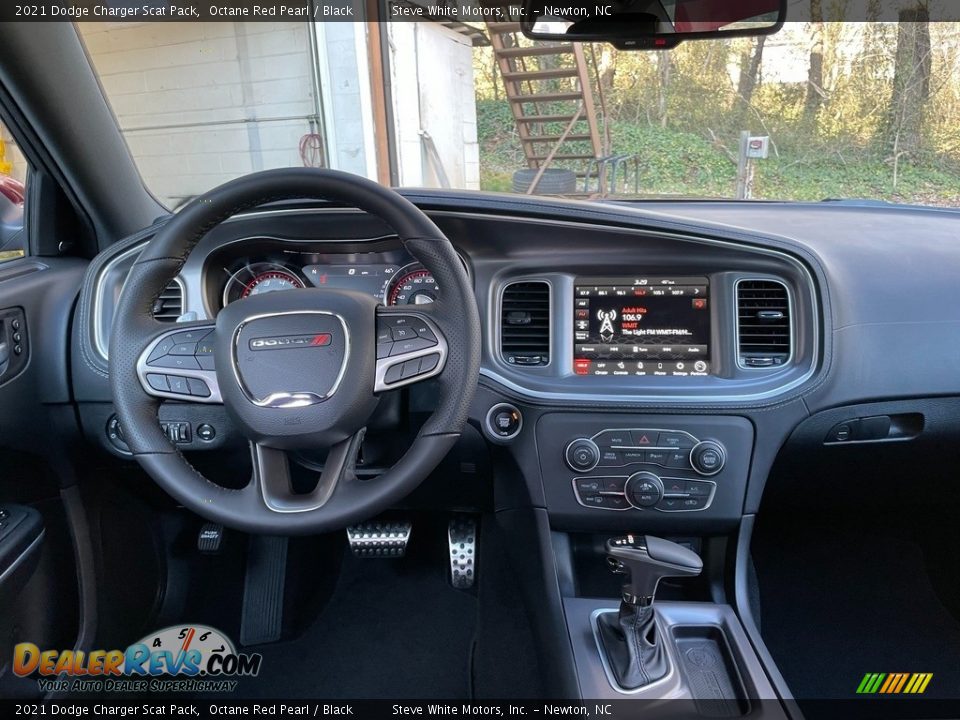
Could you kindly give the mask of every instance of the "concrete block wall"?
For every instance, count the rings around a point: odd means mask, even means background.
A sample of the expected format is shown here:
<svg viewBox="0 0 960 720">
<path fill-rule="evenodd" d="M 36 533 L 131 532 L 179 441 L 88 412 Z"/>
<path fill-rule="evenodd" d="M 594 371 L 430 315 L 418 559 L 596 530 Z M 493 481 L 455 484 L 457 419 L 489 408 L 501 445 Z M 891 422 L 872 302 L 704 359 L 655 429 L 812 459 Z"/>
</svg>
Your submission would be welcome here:
<svg viewBox="0 0 960 720">
<path fill-rule="evenodd" d="M 172 205 L 243 173 L 263 169 L 302 165 L 298 148 L 302 136 L 315 128 L 308 119 L 316 113 L 317 104 L 313 90 L 313 69 L 307 23 L 266 23 L 83 23 L 77 24 L 107 95 L 149 188 L 163 201 Z"/>
</svg>

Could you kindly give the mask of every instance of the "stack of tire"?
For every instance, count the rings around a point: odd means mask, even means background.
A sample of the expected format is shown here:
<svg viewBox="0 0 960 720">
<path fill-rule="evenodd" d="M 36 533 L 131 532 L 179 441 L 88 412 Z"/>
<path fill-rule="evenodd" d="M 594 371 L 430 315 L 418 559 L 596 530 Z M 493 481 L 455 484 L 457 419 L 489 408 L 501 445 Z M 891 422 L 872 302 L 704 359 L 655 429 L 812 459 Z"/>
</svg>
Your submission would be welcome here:
<svg viewBox="0 0 960 720">
<path fill-rule="evenodd" d="M 576 175 L 574 171 L 562 168 L 547 168 L 543 173 L 533 192 L 538 195 L 561 195 L 576 193 Z M 517 170 L 512 177 L 512 192 L 519 194 L 526 194 L 540 170 L 532 168 Z"/>
</svg>

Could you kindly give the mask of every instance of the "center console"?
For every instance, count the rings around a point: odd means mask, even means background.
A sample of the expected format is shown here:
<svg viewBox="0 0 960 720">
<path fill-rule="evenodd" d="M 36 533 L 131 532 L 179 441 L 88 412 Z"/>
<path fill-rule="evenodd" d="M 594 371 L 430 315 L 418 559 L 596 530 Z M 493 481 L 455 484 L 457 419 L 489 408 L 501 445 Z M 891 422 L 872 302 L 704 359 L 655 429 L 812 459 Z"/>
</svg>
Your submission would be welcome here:
<svg viewBox="0 0 960 720">
<path fill-rule="evenodd" d="M 664 415 L 656 416 L 559 412 L 542 415 L 537 423 L 537 439 L 545 497 L 554 526 L 574 530 L 599 528 L 677 532 L 696 526 L 698 531 L 736 525 L 741 515 L 753 442 L 753 425 L 744 418 L 728 416 Z"/>
</svg>

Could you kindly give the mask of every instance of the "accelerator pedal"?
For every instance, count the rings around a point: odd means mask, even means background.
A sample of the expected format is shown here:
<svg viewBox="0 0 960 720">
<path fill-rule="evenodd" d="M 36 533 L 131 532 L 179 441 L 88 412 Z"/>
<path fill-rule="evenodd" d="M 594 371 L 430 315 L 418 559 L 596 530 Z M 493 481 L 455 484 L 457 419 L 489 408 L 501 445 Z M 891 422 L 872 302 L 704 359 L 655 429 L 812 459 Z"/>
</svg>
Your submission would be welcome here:
<svg viewBox="0 0 960 720">
<path fill-rule="evenodd" d="M 448 528 L 448 537 L 450 568 L 450 581 L 452 586 L 457 589 L 469 589 L 473 587 L 476 577 L 476 567 L 478 550 L 477 545 L 477 524 L 475 519 L 466 515 L 456 515 L 450 522 Z"/>
<path fill-rule="evenodd" d="M 352 552 L 356 557 L 365 558 L 398 558 L 404 556 L 412 533 L 412 523 L 407 521 L 370 521 L 351 526 L 346 529 L 348 541 Z"/>
<path fill-rule="evenodd" d="M 281 637 L 288 538 L 257 535 L 251 535 L 248 550 L 241 623 L 240 641 L 243 646 L 255 645 L 278 641 Z"/>
</svg>

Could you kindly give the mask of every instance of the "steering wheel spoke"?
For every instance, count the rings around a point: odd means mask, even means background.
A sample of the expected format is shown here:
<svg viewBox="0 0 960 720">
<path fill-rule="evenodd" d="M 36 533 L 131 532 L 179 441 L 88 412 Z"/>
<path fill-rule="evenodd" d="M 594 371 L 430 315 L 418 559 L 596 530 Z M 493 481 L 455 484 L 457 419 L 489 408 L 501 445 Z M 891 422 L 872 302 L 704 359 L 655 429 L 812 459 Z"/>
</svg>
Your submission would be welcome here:
<svg viewBox="0 0 960 720">
<path fill-rule="evenodd" d="M 374 392 L 383 392 L 422 381 L 440 374 L 445 366 L 448 353 L 448 345 L 444 333 L 440 330 L 434 313 L 426 306 L 414 312 L 402 307 L 378 308 L 376 325 L 377 339 L 377 356 Z"/>
<path fill-rule="evenodd" d="M 251 442 L 251 447 L 254 483 L 259 488 L 264 505 L 271 511 L 281 513 L 295 513 L 316 510 L 327 504 L 342 481 L 353 478 L 356 460 L 365 430 L 361 430 L 348 438 L 331 446 L 320 477 L 314 490 L 308 493 L 295 493 L 291 477 L 289 454 L 285 450 L 269 447 L 259 443 Z"/>
<path fill-rule="evenodd" d="M 137 364 L 137 375 L 145 392 L 155 397 L 189 402 L 210 403 L 221 403 L 222 399 L 215 371 L 213 335 L 215 326 L 208 324 L 174 327 L 158 335 L 151 340 L 139 357 Z"/>
</svg>

